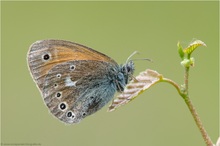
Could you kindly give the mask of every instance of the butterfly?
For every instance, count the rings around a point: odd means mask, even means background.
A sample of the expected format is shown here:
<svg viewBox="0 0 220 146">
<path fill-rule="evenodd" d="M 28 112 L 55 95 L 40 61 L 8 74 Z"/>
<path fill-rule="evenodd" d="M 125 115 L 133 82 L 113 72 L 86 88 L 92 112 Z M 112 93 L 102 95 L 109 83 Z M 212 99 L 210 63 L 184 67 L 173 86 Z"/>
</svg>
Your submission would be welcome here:
<svg viewBox="0 0 220 146">
<path fill-rule="evenodd" d="M 128 60 L 124 65 L 119 65 L 112 59 L 104 54 L 83 45 L 68 41 L 62 40 L 40 40 L 32 44 L 29 49 L 27 56 L 27 61 L 30 73 L 40 92 L 44 102 L 51 114 L 66 124 L 71 124 L 78 123 L 86 117 L 98 111 L 110 101 L 112 100 L 116 92 L 122 92 L 131 79 L 134 72 L 134 64 L 132 60 Z"/>
</svg>

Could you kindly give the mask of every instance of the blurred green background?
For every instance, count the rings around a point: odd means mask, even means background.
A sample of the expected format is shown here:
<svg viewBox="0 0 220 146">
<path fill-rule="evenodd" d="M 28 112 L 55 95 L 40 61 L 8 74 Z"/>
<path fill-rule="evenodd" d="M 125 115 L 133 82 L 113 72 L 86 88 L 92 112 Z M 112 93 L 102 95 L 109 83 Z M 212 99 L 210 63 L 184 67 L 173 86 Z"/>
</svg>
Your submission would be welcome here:
<svg viewBox="0 0 220 146">
<path fill-rule="evenodd" d="M 37 40 L 52 38 L 73 41 L 91 47 L 110 56 L 119 63 L 124 63 L 129 55 L 137 50 L 141 53 L 132 58 L 152 58 L 153 63 L 145 61 L 136 61 L 136 75 L 147 68 L 154 69 L 166 77 L 174 80 L 179 84 L 183 84 L 183 68 L 180 64 L 180 59 L 177 53 L 177 42 L 181 41 L 183 46 L 187 46 L 193 39 L 200 39 L 206 43 L 208 47 L 200 47 L 192 54 L 196 61 L 195 67 L 190 70 L 190 92 L 191 98 L 211 139 L 216 142 L 218 136 L 219 122 L 218 118 L 219 108 L 218 92 L 219 88 L 218 78 L 219 56 L 219 3 L 215 2 L 5 2 L 1 2 L 2 24 L 1 52 L 2 66 L 1 124 L 2 144 L 17 143 L 35 143 L 44 146 L 77 146 L 113 146 L 135 146 L 159 146 L 163 145 L 170 146 L 205 146 L 203 139 L 191 115 L 184 102 L 173 87 L 165 83 L 158 84 L 127 105 L 111 113 L 106 112 L 108 105 L 95 114 L 84 119 L 79 125 L 65 125 L 50 115 L 31 77 L 27 67 L 26 56 L 29 46 Z"/>
</svg>

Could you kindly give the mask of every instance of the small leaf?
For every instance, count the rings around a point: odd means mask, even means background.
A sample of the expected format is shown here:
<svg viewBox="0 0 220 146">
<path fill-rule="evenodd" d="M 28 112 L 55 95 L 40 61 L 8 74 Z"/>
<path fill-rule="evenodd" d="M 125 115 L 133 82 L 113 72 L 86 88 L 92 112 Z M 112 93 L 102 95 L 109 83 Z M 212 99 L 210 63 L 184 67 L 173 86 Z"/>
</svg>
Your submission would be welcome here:
<svg viewBox="0 0 220 146">
<path fill-rule="evenodd" d="M 182 60 L 184 59 L 184 54 L 182 46 L 181 47 L 180 42 L 177 43 L 178 51 L 179 55 Z"/>
<path fill-rule="evenodd" d="M 183 50 L 185 52 L 183 53 L 191 54 L 197 47 L 201 46 L 205 46 L 206 48 L 206 44 L 200 40 L 196 40 L 193 42 L 187 47 Z"/>
<path fill-rule="evenodd" d="M 140 94 L 144 91 L 151 87 L 153 85 L 161 81 L 163 77 L 162 76 L 162 75 L 157 72 L 153 70 L 147 69 L 146 71 L 142 72 L 134 79 L 127 85 L 123 93 L 122 93 L 115 98 L 112 103 L 109 107 L 108 111 L 113 111 L 120 106 L 126 104 L 134 99 Z"/>
</svg>

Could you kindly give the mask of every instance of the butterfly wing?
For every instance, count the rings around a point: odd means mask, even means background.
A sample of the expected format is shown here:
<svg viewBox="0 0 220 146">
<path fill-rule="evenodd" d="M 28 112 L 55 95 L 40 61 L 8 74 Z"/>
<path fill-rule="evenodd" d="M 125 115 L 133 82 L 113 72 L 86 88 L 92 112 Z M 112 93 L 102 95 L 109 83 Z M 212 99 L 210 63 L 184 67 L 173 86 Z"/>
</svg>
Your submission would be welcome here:
<svg viewBox="0 0 220 146">
<path fill-rule="evenodd" d="M 69 124 L 74 123 L 78 123 L 82 119 L 87 116 L 95 112 L 101 108 L 112 99 L 116 91 L 115 83 L 112 80 L 112 71 L 116 69 L 113 64 L 101 61 L 91 60 L 90 61 L 84 60 L 78 61 L 70 61 L 59 64 L 52 68 L 48 73 L 45 79 L 43 86 L 42 94 L 45 102 L 51 113 L 60 120 L 64 122 Z"/>
<path fill-rule="evenodd" d="M 27 57 L 29 69 L 32 75 L 32 76 L 36 83 L 39 89 L 42 90 L 43 88 L 44 81 L 47 74 L 53 67 L 64 62 L 70 61 L 73 60 L 95 60 L 107 62 L 114 64 L 118 64 L 116 62 L 109 57 L 103 54 L 85 46 L 75 43 L 67 41 L 61 40 L 42 40 L 36 42 L 31 45 Z"/>
<path fill-rule="evenodd" d="M 87 47 L 74 43 L 66 41 L 58 40 L 45 40 L 41 41 L 38 41 L 31 45 L 27 58 L 30 71 L 32 76 L 41 92 L 45 103 L 53 115 L 62 121 L 66 123 L 76 123 L 85 117 L 95 112 L 104 106 L 108 101 L 112 99 L 116 90 L 115 84 L 112 80 L 112 71 L 118 70 L 118 66 L 116 62 L 107 56 L 101 53 Z"/>
</svg>

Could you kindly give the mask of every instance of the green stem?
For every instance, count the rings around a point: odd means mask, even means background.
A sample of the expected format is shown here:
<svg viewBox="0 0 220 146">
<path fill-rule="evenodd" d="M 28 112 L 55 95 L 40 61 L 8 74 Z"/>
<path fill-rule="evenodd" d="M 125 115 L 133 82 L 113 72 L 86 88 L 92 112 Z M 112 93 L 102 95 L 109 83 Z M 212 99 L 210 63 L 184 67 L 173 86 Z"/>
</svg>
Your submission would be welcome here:
<svg viewBox="0 0 220 146">
<path fill-rule="evenodd" d="M 189 88 L 188 84 L 189 72 L 189 67 L 185 67 L 184 81 L 185 89 L 185 94 L 188 95 L 188 86 Z"/>
<path fill-rule="evenodd" d="M 161 82 L 166 82 L 174 86 L 179 94 L 179 95 L 183 96 L 182 92 L 181 91 L 179 86 L 178 85 L 178 84 L 171 80 L 167 78 L 163 78 L 162 77 Z"/>
</svg>

